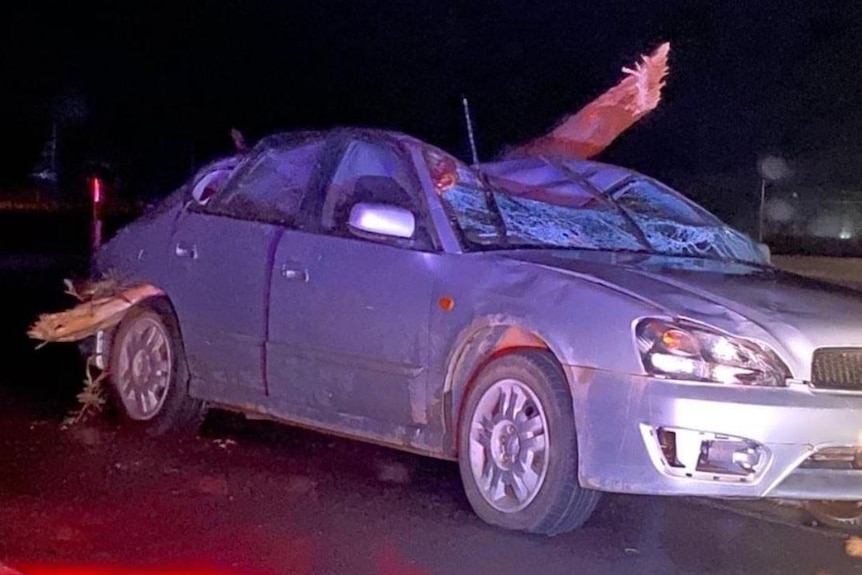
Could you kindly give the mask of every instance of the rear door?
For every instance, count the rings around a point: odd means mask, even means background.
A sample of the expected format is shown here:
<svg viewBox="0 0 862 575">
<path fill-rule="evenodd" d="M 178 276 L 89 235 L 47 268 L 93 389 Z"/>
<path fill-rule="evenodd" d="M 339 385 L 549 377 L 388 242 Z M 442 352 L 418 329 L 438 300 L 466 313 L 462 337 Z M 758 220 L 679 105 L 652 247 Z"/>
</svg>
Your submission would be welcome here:
<svg viewBox="0 0 862 575">
<path fill-rule="evenodd" d="M 196 204 L 184 213 L 173 238 L 173 259 L 182 276 L 181 288 L 170 293 L 179 318 L 197 396 L 225 400 L 242 390 L 266 393 L 265 362 L 265 344 L 269 320 L 267 310 L 274 250 L 283 231 L 296 225 L 307 182 L 316 168 L 316 157 L 322 145 L 321 139 L 260 146 L 232 178 L 225 189 L 208 198 L 205 204 Z"/>
</svg>

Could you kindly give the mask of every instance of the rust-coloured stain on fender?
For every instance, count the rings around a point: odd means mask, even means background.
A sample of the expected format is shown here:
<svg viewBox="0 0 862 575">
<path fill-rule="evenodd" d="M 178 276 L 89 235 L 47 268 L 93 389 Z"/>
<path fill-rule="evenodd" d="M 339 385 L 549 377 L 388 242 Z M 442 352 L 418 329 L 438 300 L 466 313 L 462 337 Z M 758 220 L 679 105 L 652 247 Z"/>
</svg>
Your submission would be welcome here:
<svg viewBox="0 0 862 575">
<path fill-rule="evenodd" d="M 591 367 L 574 367 L 570 370 L 572 371 L 573 379 L 574 383 L 579 384 L 586 384 L 590 383 L 593 379 L 596 373 L 596 369 Z"/>
</svg>

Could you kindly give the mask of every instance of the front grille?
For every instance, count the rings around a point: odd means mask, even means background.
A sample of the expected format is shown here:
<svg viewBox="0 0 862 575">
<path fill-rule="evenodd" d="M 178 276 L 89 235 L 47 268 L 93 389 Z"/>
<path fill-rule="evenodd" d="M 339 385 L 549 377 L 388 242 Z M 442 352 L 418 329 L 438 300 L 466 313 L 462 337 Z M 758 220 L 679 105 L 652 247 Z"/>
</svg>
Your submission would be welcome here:
<svg viewBox="0 0 862 575">
<path fill-rule="evenodd" d="M 814 351 L 812 366 L 812 383 L 816 388 L 843 390 L 862 391 L 862 348 L 825 348 Z"/>
</svg>

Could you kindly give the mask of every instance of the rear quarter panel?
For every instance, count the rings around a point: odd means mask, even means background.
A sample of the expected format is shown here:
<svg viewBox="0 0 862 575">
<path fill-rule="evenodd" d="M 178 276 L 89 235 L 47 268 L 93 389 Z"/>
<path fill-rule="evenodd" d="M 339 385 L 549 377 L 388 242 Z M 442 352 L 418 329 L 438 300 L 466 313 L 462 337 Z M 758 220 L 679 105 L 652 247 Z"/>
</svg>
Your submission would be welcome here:
<svg viewBox="0 0 862 575">
<path fill-rule="evenodd" d="M 167 267 L 173 235 L 183 212 L 183 190 L 179 190 L 164 200 L 164 203 L 121 229 L 107 242 L 103 245 L 95 255 L 92 263 L 92 274 L 97 277 L 107 274 L 115 274 L 120 279 L 126 281 L 145 281 L 156 284 L 164 289 L 164 284 L 170 279 Z"/>
</svg>

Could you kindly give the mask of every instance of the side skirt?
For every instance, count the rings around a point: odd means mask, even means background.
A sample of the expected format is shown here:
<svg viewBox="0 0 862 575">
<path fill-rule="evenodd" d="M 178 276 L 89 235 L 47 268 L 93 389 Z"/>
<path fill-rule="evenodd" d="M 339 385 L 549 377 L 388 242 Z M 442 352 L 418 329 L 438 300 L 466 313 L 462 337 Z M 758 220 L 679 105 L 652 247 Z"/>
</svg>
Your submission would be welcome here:
<svg viewBox="0 0 862 575">
<path fill-rule="evenodd" d="M 434 458 L 455 461 L 444 449 L 442 429 L 435 432 L 426 426 L 410 426 L 382 423 L 368 418 L 341 413 L 324 411 L 293 405 L 282 400 L 257 394 L 247 389 L 214 390 L 208 385 L 202 385 L 199 380 L 193 379 L 190 385 L 190 395 L 206 402 L 209 407 L 244 414 L 247 418 L 270 420 L 343 438 L 357 440 Z M 211 393 L 201 393 L 205 389 Z"/>
</svg>

